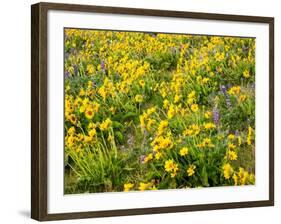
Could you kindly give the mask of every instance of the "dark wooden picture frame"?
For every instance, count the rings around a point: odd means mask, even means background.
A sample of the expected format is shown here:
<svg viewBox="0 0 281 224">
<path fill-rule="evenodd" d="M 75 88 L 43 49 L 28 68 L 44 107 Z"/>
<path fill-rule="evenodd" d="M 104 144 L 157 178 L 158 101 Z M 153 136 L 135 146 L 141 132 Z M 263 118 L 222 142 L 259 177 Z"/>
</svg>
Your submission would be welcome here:
<svg viewBox="0 0 281 224">
<path fill-rule="evenodd" d="M 191 211 L 236 208 L 249 207 L 270 206 L 274 206 L 274 18 L 268 17 L 245 16 L 202 13 L 175 11 L 168 11 L 144 9 L 95 6 L 49 3 L 39 3 L 31 6 L 31 57 L 32 61 L 31 66 L 31 132 L 32 136 L 31 145 L 31 187 L 31 218 L 41 221 L 65 219 L 72 219 L 98 217 L 133 215 Z M 48 152 L 47 139 L 47 110 L 48 106 L 47 101 L 47 24 L 47 14 L 49 10 L 57 10 L 70 11 L 107 13 L 114 14 L 122 14 L 148 16 L 153 16 L 181 18 L 190 18 L 210 20 L 217 20 L 260 23 L 269 24 L 269 101 L 269 200 L 259 201 L 249 201 L 229 203 L 225 203 L 179 206 L 144 208 L 120 210 L 94 211 L 70 213 L 48 214 L 47 191 L 47 156 Z"/>
</svg>

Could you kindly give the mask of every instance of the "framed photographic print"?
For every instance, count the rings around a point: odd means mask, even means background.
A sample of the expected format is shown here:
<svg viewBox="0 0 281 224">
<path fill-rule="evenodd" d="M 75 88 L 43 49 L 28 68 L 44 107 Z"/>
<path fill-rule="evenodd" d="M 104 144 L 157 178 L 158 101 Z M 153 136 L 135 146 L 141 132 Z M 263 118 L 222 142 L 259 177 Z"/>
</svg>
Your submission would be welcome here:
<svg viewBox="0 0 281 224">
<path fill-rule="evenodd" d="M 32 4 L 32 67 L 32 218 L 42 221 L 49 220 L 130 215 L 248 207 L 269 206 L 274 205 L 274 18 L 188 12 L 47 3 Z"/>
</svg>

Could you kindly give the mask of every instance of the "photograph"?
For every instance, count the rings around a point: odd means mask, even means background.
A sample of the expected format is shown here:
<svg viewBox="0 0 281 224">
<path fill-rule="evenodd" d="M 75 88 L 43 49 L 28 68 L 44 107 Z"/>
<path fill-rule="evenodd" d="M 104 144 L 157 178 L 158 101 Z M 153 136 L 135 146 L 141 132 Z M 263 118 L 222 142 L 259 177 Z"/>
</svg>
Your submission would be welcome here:
<svg viewBox="0 0 281 224">
<path fill-rule="evenodd" d="M 64 112 L 64 194 L 119 192 L 178 189 L 187 190 L 195 188 L 255 185 L 255 70 L 256 38 L 249 36 L 221 36 L 186 33 L 168 33 L 133 31 L 87 29 L 71 27 L 64 27 L 64 75 Z"/>
</svg>

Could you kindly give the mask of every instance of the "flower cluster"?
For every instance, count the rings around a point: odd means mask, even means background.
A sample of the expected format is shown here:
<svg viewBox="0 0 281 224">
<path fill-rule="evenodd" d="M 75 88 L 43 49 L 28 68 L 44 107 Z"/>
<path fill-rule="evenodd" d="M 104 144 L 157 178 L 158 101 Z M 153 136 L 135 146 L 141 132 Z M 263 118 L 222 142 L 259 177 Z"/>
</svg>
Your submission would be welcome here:
<svg viewBox="0 0 281 224">
<path fill-rule="evenodd" d="M 255 184 L 255 91 L 253 87 L 255 79 L 255 38 L 249 38 L 150 33 L 65 29 L 65 125 L 65 192 L 70 193 L 148 190 Z"/>
</svg>

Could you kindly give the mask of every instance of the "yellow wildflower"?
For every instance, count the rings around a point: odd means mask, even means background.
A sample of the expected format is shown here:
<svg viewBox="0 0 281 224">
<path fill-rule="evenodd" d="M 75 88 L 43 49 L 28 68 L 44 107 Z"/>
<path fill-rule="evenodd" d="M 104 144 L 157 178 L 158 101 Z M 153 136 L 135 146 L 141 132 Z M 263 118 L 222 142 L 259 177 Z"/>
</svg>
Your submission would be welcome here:
<svg viewBox="0 0 281 224">
<path fill-rule="evenodd" d="M 241 185 L 245 185 L 247 182 L 249 178 L 249 174 L 248 172 L 243 169 L 245 168 L 240 167 L 239 170 L 238 174 L 240 182 Z"/>
<path fill-rule="evenodd" d="M 94 115 L 94 111 L 92 106 L 88 106 L 85 110 L 85 114 L 86 118 L 90 120 L 91 119 L 92 119 Z"/>
<path fill-rule="evenodd" d="M 238 145 L 240 146 L 242 144 L 242 140 L 240 136 L 238 136 Z"/>
<path fill-rule="evenodd" d="M 176 111 L 175 112 L 175 108 L 173 104 L 172 103 L 169 107 L 169 109 L 167 113 L 168 118 L 170 119 L 174 116 Z"/>
<path fill-rule="evenodd" d="M 69 120 L 72 124 L 76 124 L 77 120 L 76 116 L 74 114 L 70 114 L 67 118 L 67 120 Z"/>
<path fill-rule="evenodd" d="M 223 165 L 223 171 L 224 177 L 225 179 L 229 179 L 231 176 L 233 172 L 233 170 L 230 164 L 228 163 L 227 163 Z"/>
<path fill-rule="evenodd" d="M 94 137 L 96 134 L 96 129 L 92 129 L 88 132 L 89 136 Z"/>
<path fill-rule="evenodd" d="M 237 160 L 237 156 L 238 157 L 236 152 L 231 150 L 228 150 L 228 156 L 230 160 Z"/>
<path fill-rule="evenodd" d="M 194 175 L 196 167 L 195 165 L 190 165 L 187 170 L 187 173 L 189 177 Z"/>
<path fill-rule="evenodd" d="M 104 101 L 106 100 L 107 93 L 105 87 L 103 86 L 101 86 L 98 91 L 99 95 L 101 95 Z"/>
<path fill-rule="evenodd" d="M 195 91 L 192 91 L 192 92 L 188 94 L 188 98 L 187 102 L 188 104 L 192 104 L 195 100 Z"/>
<path fill-rule="evenodd" d="M 213 114 L 209 111 L 208 111 L 204 113 L 204 117 L 207 119 L 211 117 L 212 115 Z"/>
<path fill-rule="evenodd" d="M 75 127 L 73 125 L 72 127 L 68 129 L 68 135 L 74 135 L 75 133 Z"/>
<path fill-rule="evenodd" d="M 140 80 L 139 83 L 139 84 L 143 89 L 145 85 L 145 81 L 144 80 Z"/>
<path fill-rule="evenodd" d="M 248 129 L 247 142 L 248 145 L 251 145 L 252 144 L 252 140 L 253 130 L 249 125 Z"/>
<path fill-rule="evenodd" d="M 69 147 L 73 146 L 73 145 L 75 141 L 75 137 L 72 135 L 71 135 L 67 137 L 67 144 Z"/>
<path fill-rule="evenodd" d="M 170 137 L 165 137 L 167 138 L 161 138 L 160 143 L 159 141 L 159 146 L 163 149 L 170 149 L 173 145 L 173 143 Z"/>
<path fill-rule="evenodd" d="M 191 127 L 193 131 L 194 136 L 195 135 L 198 135 L 200 133 L 200 129 L 199 125 L 195 124 L 194 123 Z"/>
<path fill-rule="evenodd" d="M 175 164 L 173 160 L 171 159 L 166 161 L 165 162 L 165 170 L 168 172 L 174 171 L 172 170 L 175 168 Z"/>
<path fill-rule="evenodd" d="M 86 94 L 84 89 L 80 89 L 79 94 L 79 96 L 84 96 Z"/>
<path fill-rule="evenodd" d="M 183 149 L 182 147 L 179 153 L 181 156 L 184 156 L 188 154 L 188 148 L 187 147 L 183 147 Z"/>
<path fill-rule="evenodd" d="M 112 106 L 111 105 L 110 109 L 109 109 L 112 114 L 115 114 L 116 110 L 116 108 Z"/>
<path fill-rule="evenodd" d="M 153 155 L 154 154 L 150 153 L 145 157 L 144 162 L 145 163 L 146 163 L 153 159 Z"/>
<path fill-rule="evenodd" d="M 238 99 L 239 103 L 244 102 L 246 100 L 247 96 L 245 95 L 240 95 Z"/>
<path fill-rule="evenodd" d="M 238 177 L 235 173 L 232 178 L 233 178 L 234 182 L 234 185 L 237 186 L 238 184 Z"/>
<path fill-rule="evenodd" d="M 170 173 L 172 174 L 170 174 L 172 178 L 175 177 L 179 168 L 178 169 L 178 164 L 174 163 L 174 161 L 170 159 L 171 160 L 167 160 L 165 163 L 165 170 Z"/>
<path fill-rule="evenodd" d="M 95 68 L 94 67 L 92 64 L 88 64 L 86 69 L 87 69 L 88 74 L 93 74 L 95 72 Z"/>
<path fill-rule="evenodd" d="M 199 108 L 198 105 L 199 104 L 193 104 L 191 105 L 191 109 L 193 112 L 197 112 Z"/>
<path fill-rule="evenodd" d="M 168 124 L 169 124 L 167 120 L 162 120 L 159 125 L 158 128 L 157 134 L 159 135 L 163 134 L 165 130 L 168 126 Z"/>
<path fill-rule="evenodd" d="M 214 144 L 213 146 L 212 142 L 210 138 L 207 138 L 203 139 L 202 143 L 198 144 L 197 146 L 200 148 L 210 147 L 214 147 Z"/>
<path fill-rule="evenodd" d="M 178 103 L 180 101 L 181 97 L 181 95 L 176 94 L 174 97 L 174 103 Z"/>
<path fill-rule="evenodd" d="M 161 152 L 157 152 L 155 155 L 155 159 L 158 160 L 161 158 L 163 157 L 161 156 L 163 156 Z"/>
<path fill-rule="evenodd" d="M 188 94 L 188 98 L 191 99 L 193 98 L 194 100 L 195 96 L 195 91 L 193 91 Z"/>
<path fill-rule="evenodd" d="M 131 190 L 134 186 L 135 185 L 131 183 L 128 183 L 124 184 L 124 191 L 127 192 Z"/>
<path fill-rule="evenodd" d="M 152 107 L 148 109 L 147 110 L 147 114 L 150 115 L 156 111 L 156 107 Z"/>
<path fill-rule="evenodd" d="M 138 104 L 139 103 L 143 102 L 143 96 L 138 94 L 138 95 L 135 96 L 135 100 Z"/>
<path fill-rule="evenodd" d="M 243 73 L 243 77 L 247 78 L 251 77 L 250 76 L 249 70 L 246 69 Z"/>
<path fill-rule="evenodd" d="M 183 133 L 184 136 L 191 136 L 193 134 L 193 130 L 191 129 L 185 129 Z"/>
<path fill-rule="evenodd" d="M 166 98 L 163 102 L 163 108 L 166 109 L 167 109 L 169 105 L 169 102 Z"/>
<path fill-rule="evenodd" d="M 228 143 L 228 149 L 235 149 L 236 147 L 234 144 L 230 143 Z"/>
<path fill-rule="evenodd" d="M 146 127 L 147 125 L 147 131 L 151 131 L 152 127 L 152 125 L 156 123 L 157 122 L 153 119 L 149 118 L 148 119 Z"/>
<path fill-rule="evenodd" d="M 139 188 L 137 188 L 141 191 L 143 191 L 149 189 L 151 187 L 151 183 L 145 183 L 141 182 L 139 185 Z"/>
<path fill-rule="evenodd" d="M 210 78 L 206 77 L 202 79 L 202 83 L 205 84 L 210 80 L 208 79 Z"/>
<path fill-rule="evenodd" d="M 205 129 L 211 129 L 216 127 L 214 123 L 210 122 L 205 124 L 204 125 Z"/>
<path fill-rule="evenodd" d="M 228 93 L 231 95 L 238 95 L 240 93 L 241 89 L 241 87 L 239 86 L 235 86 L 231 87 L 228 91 Z"/>
<path fill-rule="evenodd" d="M 103 131 L 107 130 L 111 125 L 112 123 L 112 121 L 108 118 L 100 124 L 100 129 Z"/>
</svg>

